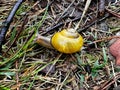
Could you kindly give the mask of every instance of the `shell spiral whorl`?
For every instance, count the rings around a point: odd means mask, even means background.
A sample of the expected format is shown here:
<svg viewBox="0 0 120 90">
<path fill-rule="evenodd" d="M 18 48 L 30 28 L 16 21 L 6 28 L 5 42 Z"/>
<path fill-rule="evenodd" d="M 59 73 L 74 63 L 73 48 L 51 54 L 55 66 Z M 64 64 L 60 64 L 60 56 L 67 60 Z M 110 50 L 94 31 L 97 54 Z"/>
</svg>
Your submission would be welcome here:
<svg viewBox="0 0 120 90">
<path fill-rule="evenodd" d="M 70 53 L 74 53 L 80 51 L 80 50 L 83 45 L 83 39 L 81 35 L 74 30 L 75 29 L 69 28 L 71 29 L 64 29 L 61 31 L 54 34 L 51 39 L 51 43 L 54 48 L 60 52 L 70 54 Z"/>
</svg>

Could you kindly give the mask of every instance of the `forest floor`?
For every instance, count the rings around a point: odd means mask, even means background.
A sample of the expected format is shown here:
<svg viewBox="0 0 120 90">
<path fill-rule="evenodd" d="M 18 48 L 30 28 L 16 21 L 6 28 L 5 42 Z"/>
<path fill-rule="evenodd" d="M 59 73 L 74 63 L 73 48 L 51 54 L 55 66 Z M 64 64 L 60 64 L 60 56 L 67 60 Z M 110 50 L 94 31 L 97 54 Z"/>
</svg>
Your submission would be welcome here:
<svg viewBox="0 0 120 90">
<path fill-rule="evenodd" d="M 10 26 L 8 30 L 5 38 L 5 42 L 2 48 L 2 54 L 0 57 L 0 90 L 120 90 L 119 83 L 120 85 L 120 68 L 115 63 L 115 58 L 110 54 L 109 49 L 110 45 L 117 39 L 119 39 L 114 36 L 120 35 L 120 2 L 119 0 L 115 2 L 111 3 L 103 0 L 92 0 L 92 1 L 79 27 L 78 31 L 84 39 L 84 43 L 82 49 L 78 52 L 71 54 L 67 54 L 61 53 L 54 49 L 50 49 L 42 46 L 35 42 L 37 38 L 38 33 L 46 37 L 52 35 L 56 32 L 69 27 L 74 28 L 78 21 L 79 21 L 83 11 L 84 11 L 85 4 L 84 0 L 33 0 L 35 1 L 29 0 L 25 0 L 19 8 L 16 13 Z M 0 0 L 0 28 L 2 28 L 2 24 L 8 16 L 12 8 L 15 4 L 17 0 Z"/>
</svg>

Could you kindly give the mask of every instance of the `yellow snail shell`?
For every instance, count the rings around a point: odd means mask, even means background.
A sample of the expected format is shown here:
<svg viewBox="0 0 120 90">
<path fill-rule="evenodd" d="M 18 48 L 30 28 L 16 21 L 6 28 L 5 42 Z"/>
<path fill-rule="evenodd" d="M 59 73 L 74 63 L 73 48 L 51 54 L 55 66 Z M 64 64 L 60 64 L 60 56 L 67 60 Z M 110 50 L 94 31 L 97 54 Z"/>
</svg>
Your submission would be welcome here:
<svg viewBox="0 0 120 90">
<path fill-rule="evenodd" d="M 74 53 L 80 51 L 80 50 L 83 45 L 83 39 L 81 35 L 74 30 L 75 29 L 69 28 L 71 29 L 64 29 L 61 31 L 54 34 L 51 39 L 51 43 L 54 48 L 60 52 L 70 54 L 70 53 Z"/>
<path fill-rule="evenodd" d="M 55 33 L 53 36 L 48 38 L 49 37 L 46 37 L 38 35 L 37 39 L 36 40 L 37 43 L 48 48 L 53 48 L 59 51 L 60 52 L 68 54 L 74 53 L 80 51 L 80 50 L 83 45 L 83 41 L 84 41 L 81 35 L 73 29 L 71 28 L 67 29 L 64 29 L 59 32 Z"/>
</svg>

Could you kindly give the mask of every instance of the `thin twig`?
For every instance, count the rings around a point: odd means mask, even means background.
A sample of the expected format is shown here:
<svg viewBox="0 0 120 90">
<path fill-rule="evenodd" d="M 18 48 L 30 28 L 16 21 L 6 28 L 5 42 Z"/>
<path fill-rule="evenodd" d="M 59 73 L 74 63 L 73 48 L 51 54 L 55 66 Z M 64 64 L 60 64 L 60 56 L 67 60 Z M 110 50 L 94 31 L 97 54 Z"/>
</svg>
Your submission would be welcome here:
<svg viewBox="0 0 120 90">
<path fill-rule="evenodd" d="M 79 32 L 79 33 L 84 31 L 92 25 L 94 24 L 102 21 L 108 17 L 109 17 L 109 14 L 105 14 L 105 16 L 104 17 L 100 19 L 96 17 L 95 18 L 95 19 L 90 21 L 87 25 L 82 26 L 81 29 L 76 30 Z M 46 32 L 44 32 L 40 35 L 44 35 L 50 32 L 51 31 L 57 30 L 57 28 L 65 24 L 64 22 L 61 22 L 57 24 L 46 29 Z M 78 16 L 80 17 L 77 17 L 70 21 L 68 21 L 65 23 L 73 22 L 78 20 L 82 17 Z"/>
<path fill-rule="evenodd" d="M 97 90 L 106 90 L 109 86 L 110 88 L 110 84 L 111 86 L 114 82 L 115 83 L 114 77 L 110 78 L 112 79 L 106 81 L 104 85 Z M 115 76 L 115 77 L 117 81 L 120 77 L 120 73 L 117 73 Z"/>
<path fill-rule="evenodd" d="M 117 85 L 115 73 L 112 61 L 111 62 L 112 70 L 114 78 L 115 86 L 116 88 L 117 86 Z"/>
<path fill-rule="evenodd" d="M 44 32 L 40 35 L 44 35 L 48 33 L 53 30 L 57 30 L 55 29 L 57 28 L 65 24 L 65 23 L 66 22 L 60 22 L 59 23 L 53 26 L 46 29 L 46 32 Z M 80 18 L 81 17 L 77 17 L 73 19 L 74 20 L 68 21 L 66 23 L 67 23 L 73 22 L 79 20 Z"/>
<path fill-rule="evenodd" d="M 91 0 L 87 0 L 85 7 L 80 20 L 77 24 L 75 28 L 76 31 L 78 29 L 81 22 L 85 14 L 86 13 L 91 2 Z"/>
<path fill-rule="evenodd" d="M 16 73 L 16 82 L 17 86 L 19 85 L 19 81 L 18 68 L 18 61 L 16 61 L 15 65 L 17 70 Z M 17 89 L 17 90 L 21 90 L 19 88 L 21 87 L 17 87 Z"/>
<path fill-rule="evenodd" d="M 103 37 L 102 39 L 94 41 L 92 42 L 94 43 L 103 42 L 101 41 L 110 40 L 116 38 L 120 38 L 120 36 L 114 36 L 110 37 Z"/>
<path fill-rule="evenodd" d="M 91 44 L 92 45 L 96 43 L 105 41 L 114 39 L 117 38 L 115 39 L 120 38 L 120 36 L 112 36 L 110 37 L 104 37 L 98 40 L 93 41 L 92 43 L 88 43 L 87 46 L 88 48 Z"/>
<path fill-rule="evenodd" d="M 99 19 L 100 18 L 95 17 L 93 21 L 92 19 L 89 23 L 89 24 L 82 26 L 83 28 L 77 30 L 79 33 L 84 31 L 91 26 L 96 23 L 100 22 L 104 20 L 111 15 L 107 14 L 104 14 L 106 15 L 104 17 Z"/>
<path fill-rule="evenodd" d="M 107 12 L 120 19 L 120 14 L 110 10 L 111 9 L 105 8 Z"/>
<path fill-rule="evenodd" d="M 67 7 L 61 15 L 57 20 L 56 23 L 58 23 L 61 18 L 66 12 L 67 10 L 68 12 L 68 9 L 72 6 L 75 1 L 76 0 L 73 0 L 71 4 Z"/>
</svg>

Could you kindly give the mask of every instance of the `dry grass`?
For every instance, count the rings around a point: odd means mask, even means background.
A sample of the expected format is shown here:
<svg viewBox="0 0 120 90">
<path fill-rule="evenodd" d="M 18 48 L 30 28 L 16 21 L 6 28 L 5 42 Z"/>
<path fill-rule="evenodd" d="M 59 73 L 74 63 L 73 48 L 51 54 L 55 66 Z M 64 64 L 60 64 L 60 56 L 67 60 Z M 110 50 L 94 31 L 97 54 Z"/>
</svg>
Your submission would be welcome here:
<svg viewBox="0 0 120 90">
<path fill-rule="evenodd" d="M 42 33 L 46 32 L 47 28 L 51 27 L 57 23 L 70 21 L 78 15 L 78 16 L 82 13 L 81 9 L 83 9 L 83 2 L 79 3 L 80 0 L 76 0 L 70 7 L 68 10 L 65 10 L 70 4 L 72 0 L 57 0 L 47 8 L 47 0 L 39 3 L 31 2 L 29 0 L 24 2 L 17 12 L 6 36 L 6 41 L 3 47 L 3 54 L 0 58 L 1 58 L 0 63 L 0 90 L 57 90 L 102 90 L 99 88 L 106 88 L 110 90 L 116 85 L 119 85 L 119 80 L 120 76 L 119 73 L 120 69 L 114 65 L 115 60 L 109 53 L 109 39 L 102 40 L 102 38 L 106 37 L 112 37 L 119 31 L 120 27 L 120 20 L 115 17 L 110 17 L 100 23 L 96 23 L 88 28 L 88 29 L 82 32 L 81 33 L 85 40 L 83 48 L 81 51 L 74 54 L 66 55 L 68 54 L 63 54 L 55 50 L 52 50 L 41 46 L 35 43 L 36 33 Z M 0 3 L 0 24 L 2 27 L 2 22 L 5 20 L 9 13 L 15 2 L 14 0 L 5 1 L 7 0 L 3 0 Z M 59 30 L 65 27 L 66 29 L 69 25 L 65 23 L 64 26 L 60 26 L 60 27 L 45 34 L 45 36 L 48 36 Z M 24 26 L 23 30 L 21 30 L 22 23 L 27 19 L 27 23 Z M 88 15 L 96 14 L 96 11 L 92 12 L 88 11 Z M 88 16 L 86 15 L 82 23 L 85 24 L 86 18 L 89 20 Z M 76 25 L 77 21 L 71 23 L 73 24 L 70 26 L 73 27 Z M 16 40 L 14 40 L 20 29 L 21 31 Z M 27 14 L 27 17 L 25 18 L 24 14 Z M 92 42 L 99 40 L 101 40 L 94 43 Z M 13 41 L 15 42 L 11 47 Z M 68 17 L 62 17 L 66 15 Z M 96 1 L 92 4 L 97 3 Z"/>
</svg>

